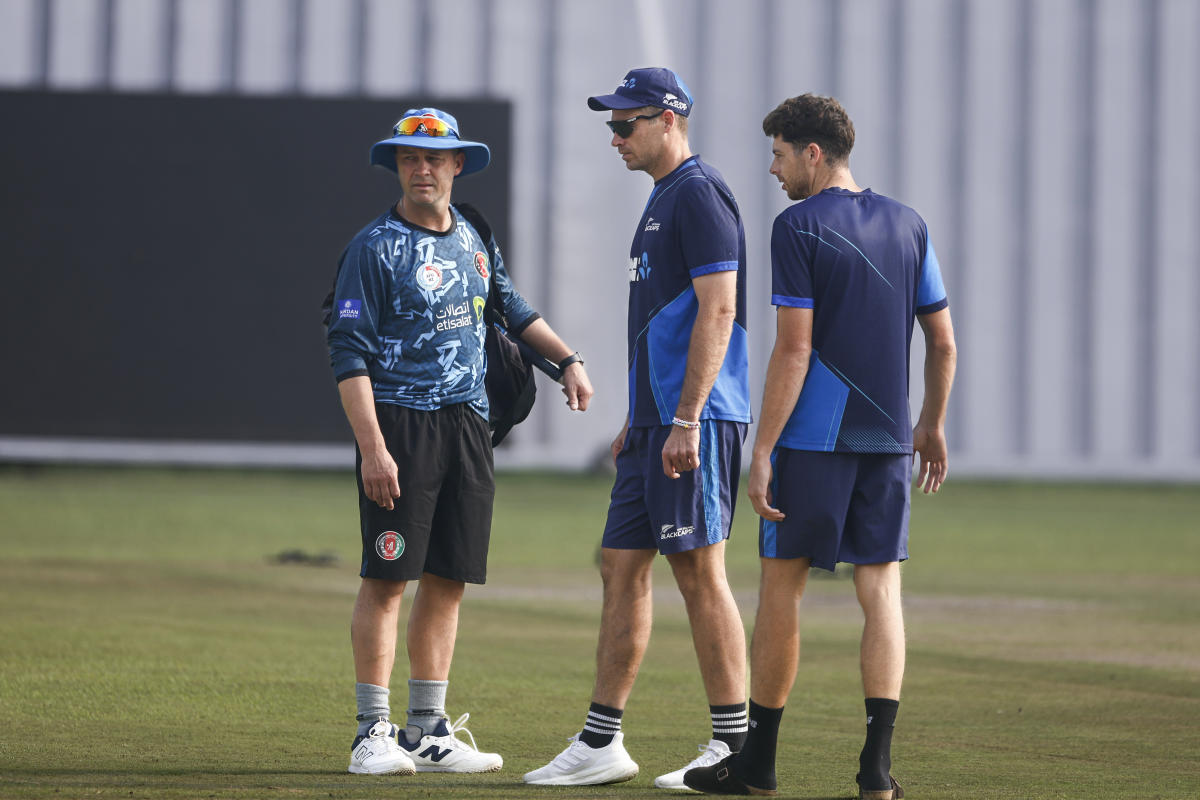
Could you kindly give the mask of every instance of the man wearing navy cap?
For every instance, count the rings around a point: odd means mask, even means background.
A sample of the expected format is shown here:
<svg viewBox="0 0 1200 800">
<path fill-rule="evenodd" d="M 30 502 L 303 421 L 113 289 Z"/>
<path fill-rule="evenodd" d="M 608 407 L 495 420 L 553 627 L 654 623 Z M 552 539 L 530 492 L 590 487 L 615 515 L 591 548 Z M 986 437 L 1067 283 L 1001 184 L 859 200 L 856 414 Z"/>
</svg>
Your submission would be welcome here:
<svg viewBox="0 0 1200 800">
<path fill-rule="evenodd" d="M 462 140 L 454 117 L 436 108 L 407 110 L 390 137 L 373 145 L 369 161 L 397 174 L 403 193 L 398 203 L 359 232 L 342 255 L 328 320 L 328 342 L 341 400 L 356 439 L 362 551 L 361 582 L 352 620 L 358 727 L 348 771 L 363 774 L 411 774 L 415 772 L 492 772 L 502 768 L 502 758 L 457 738 L 469 715 L 450 723 L 445 714 L 445 701 L 464 584 L 485 582 L 494 486 L 486 381 L 484 306 L 494 281 L 511 331 L 561 368 L 564 395 L 571 410 L 586 410 L 593 391 L 581 361 L 513 288 L 495 242 L 486 240 L 450 201 L 454 178 L 483 170 L 491 159 L 486 144 Z M 419 581 L 408 620 L 407 641 L 410 670 L 407 728 L 390 723 L 389 682 L 395 655 L 401 598 L 408 581 Z"/>
<path fill-rule="evenodd" d="M 524 776 L 527 783 L 546 785 L 591 785 L 630 780 L 639 769 L 624 748 L 620 721 L 651 634 L 651 571 L 656 554 L 665 554 L 686 604 L 712 720 L 712 736 L 691 764 L 655 779 L 658 788 L 686 789 L 682 777 L 686 769 L 712 764 L 738 750 L 746 735 L 745 634 L 725 573 L 724 557 L 737 491 L 742 443 L 750 420 L 745 319 L 746 252 L 744 232 L 737 203 L 718 172 L 691 153 L 686 132 L 693 96 L 676 73 L 666 68 L 632 69 L 612 94 L 588 98 L 591 109 L 610 111 L 611 142 L 629 170 L 645 171 L 655 183 L 634 237 L 628 260 L 629 296 L 628 336 L 629 404 L 626 422 L 611 447 L 618 471 L 602 540 L 603 605 L 594 693 L 583 729 L 551 763 Z"/>
</svg>

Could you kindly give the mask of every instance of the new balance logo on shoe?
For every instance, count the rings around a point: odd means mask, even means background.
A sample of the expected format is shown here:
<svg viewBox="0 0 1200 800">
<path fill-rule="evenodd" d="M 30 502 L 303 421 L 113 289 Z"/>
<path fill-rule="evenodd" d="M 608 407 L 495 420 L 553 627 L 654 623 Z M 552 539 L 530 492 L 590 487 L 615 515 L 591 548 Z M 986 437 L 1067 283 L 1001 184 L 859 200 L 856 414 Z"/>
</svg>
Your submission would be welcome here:
<svg viewBox="0 0 1200 800">
<path fill-rule="evenodd" d="M 452 752 L 452 748 L 439 749 L 436 745 L 432 745 L 418 755 L 423 758 L 426 758 L 436 763 L 439 762 Z"/>
</svg>

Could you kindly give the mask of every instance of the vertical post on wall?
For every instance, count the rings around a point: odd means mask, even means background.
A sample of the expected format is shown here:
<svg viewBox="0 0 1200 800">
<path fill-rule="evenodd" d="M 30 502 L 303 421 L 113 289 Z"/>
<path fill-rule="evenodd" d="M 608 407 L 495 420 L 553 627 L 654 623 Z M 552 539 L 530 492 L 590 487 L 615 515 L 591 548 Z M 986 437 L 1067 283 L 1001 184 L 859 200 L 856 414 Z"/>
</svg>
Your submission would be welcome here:
<svg viewBox="0 0 1200 800">
<path fill-rule="evenodd" d="M 1077 372 L 1075 384 L 1078 388 L 1077 429 L 1077 453 L 1084 462 L 1093 454 L 1095 432 L 1093 338 L 1095 330 L 1093 305 L 1096 301 L 1094 282 L 1096 187 L 1093 172 L 1097 150 L 1095 131 L 1097 96 L 1096 68 L 1097 30 L 1095 0 L 1079 0 L 1076 14 L 1080 36 L 1079 90 L 1076 94 L 1078 106 L 1075 116 L 1081 123 L 1075 171 L 1077 177 L 1076 194 L 1079 211 L 1075 265 L 1079 318 L 1075 331 L 1075 344 Z"/>
<path fill-rule="evenodd" d="M 890 127 L 896 134 L 890 137 L 892 153 L 887 166 L 891 174 L 887 178 L 893 196 L 907 203 L 905 188 L 906 173 L 904 169 L 908 162 L 903 156 L 906 150 L 904 117 L 906 106 L 902 99 L 907 81 L 905 51 L 905 0 L 891 0 L 887 9 L 887 62 L 889 66 L 887 107 L 887 117 Z"/>
<path fill-rule="evenodd" d="M 840 0 L 827 0 L 828 11 L 827 18 L 829 27 L 825 39 L 826 46 L 828 78 L 831 96 L 841 99 L 843 85 L 840 58 L 844 24 L 843 13 L 843 6 Z"/>
<path fill-rule="evenodd" d="M 969 210 L 967 206 L 967 94 L 969 85 L 970 17 L 968 3 L 952 4 L 950 64 L 957 66 L 951 79 L 951 96 L 949 106 L 952 131 L 948 156 L 950 180 L 948 189 L 953 200 L 949 205 L 948 248 L 949 257 L 943 260 L 953 277 L 948 286 L 952 306 L 958 309 L 963 319 L 969 317 L 970 311 L 965 302 L 970 260 L 966 232 Z M 960 453 L 970 452 L 970 439 L 962 410 L 969 404 L 965 381 L 959 380 L 950 398 L 946 435 Z M 963 339 L 969 338 L 970 325 L 969 321 L 955 329 L 959 352 L 968 352 Z"/>
<path fill-rule="evenodd" d="M 305 16 L 306 4 L 304 0 L 292 0 L 289 17 L 291 46 L 288 55 L 288 76 L 289 88 L 292 93 L 300 93 L 302 88 L 302 71 L 305 58 Z"/>
<path fill-rule="evenodd" d="M 1140 170 L 1141 229 L 1144 233 L 1144 263 L 1130 266 L 1140 273 L 1138 305 L 1135 321 L 1138 339 L 1137 360 L 1138 381 L 1143 391 L 1136 438 L 1142 455 L 1150 459 L 1156 453 L 1158 438 L 1158 385 L 1157 378 L 1159 355 L 1155 307 L 1159 287 L 1161 250 L 1157 233 L 1160 205 L 1157 181 L 1159 175 L 1162 148 L 1156 146 L 1158 121 L 1160 117 L 1162 80 L 1158 61 L 1162 46 L 1161 28 L 1163 16 L 1162 0 L 1149 0 L 1141 17 L 1143 28 L 1142 60 L 1143 74 L 1142 108 L 1139 116 L 1143 129 L 1140 139 L 1144 143 L 1148 163 Z"/>
<path fill-rule="evenodd" d="M 483 0 L 483 20 L 480 28 L 481 36 L 479 47 L 483 72 L 481 83 L 485 97 L 490 98 L 496 96 L 496 85 L 495 76 L 496 72 L 494 39 L 497 22 L 496 5 L 495 0 Z"/>
<path fill-rule="evenodd" d="M 1033 355 L 1029 321 L 1030 295 L 1035 290 L 1031 265 L 1033 256 L 1029 235 L 1033 222 L 1029 200 L 1033 179 L 1033 161 L 1028 154 L 1029 148 L 1037 146 L 1033 105 L 1034 86 L 1033 75 L 1033 13 L 1032 0 L 1019 0 L 1016 10 L 1016 63 L 1015 96 L 1013 100 L 1015 129 L 1011 138 L 1011 161 L 1016 171 L 1016 190 L 1009 196 L 1018 235 L 1012 238 L 1013 260 L 1011 267 L 1018 300 L 1011 310 L 1014 318 L 1012 327 L 1017 368 L 1011 384 L 1014 430 L 1013 452 L 1019 456 L 1029 455 L 1031 447 L 1031 383 L 1028 366 Z"/>
<path fill-rule="evenodd" d="M 35 4 L 34 25 L 33 37 L 36 44 L 34 55 L 33 73 L 35 77 L 34 82 L 43 89 L 49 88 L 52 53 L 52 23 L 55 0 L 46 0 Z"/>
<path fill-rule="evenodd" d="M 416 85 L 420 94 L 428 94 L 431 81 L 429 64 L 433 56 L 430 47 L 433 32 L 432 27 L 432 15 L 430 5 L 430 0 L 419 0 L 417 7 L 417 25 L 418 29 L 417 44 L 418 51 L 416 59 Z"/>
<path fill-rule="evenodd" d="M 162 23 L 163 29 L 161 40 L 160 67 L 163 87 L 169 92 L 174 90 L 177 82 L 178 62 L 177 56 L 181 34 L 180 30 L 178 0 L 165 0 L 165 6 Z"/>
<path fill-rule="evenodd" d="M 102 0 L 101 6 L 99 31 L 97 31 L 98 43 L 96 54 L 96 71 L 97 81 L 102 88 L 111 90 L 112 86 L 114 51 L 114 35 L 115 0 Z"/>
<path fill-rule="evenodd" d="M 540 223 L 539 269 L 542 276 L 541 296 L 540 301 L 544 308 L 551 308 L 555 297 L 555 279 L 553 267 L 554 235 L 556 228 L 553 217 L 556 201 L 556 190 L 558 178 L 558 154 L 552 147 L 545 167 L 541 172 L 541 202 L 538 216 Z M 560 14 L 558 0 L 545 0 L 543 17 L 545 37 L 542 49 L 543 59 L 542 74 L 543 78 L 542 97 L 547 98 L 552 108 L 558 98 L 560 86 L 557 79 L 559 54 L 557 33 L 560 23 Z M 540 415 L 537 436 L 538 442 L 544 444 L 549 442 L 551 433 L 549 415 Z"/>
<path fill-rule="evenodd" d="M 241 0 L 226 0 L 224 16 L 224 34 L 221 38 L 224 48 L 222 63 L 221 84 L 226 91 L 232 93 L 237 91 L 240 68 L 240 51 L 242 34 L 241 17 Z"/>
<path fill-rule="evenodd" d="M 366 33 L 369 27 L 367 18 L 368 12 L 366 0 L 354 0 L 351 10 L 351 43 L 348 49 L 350 84 L 351 93 L 356 96 L 361 96 L 365 94 L 366 52 Z"/>
</svg>

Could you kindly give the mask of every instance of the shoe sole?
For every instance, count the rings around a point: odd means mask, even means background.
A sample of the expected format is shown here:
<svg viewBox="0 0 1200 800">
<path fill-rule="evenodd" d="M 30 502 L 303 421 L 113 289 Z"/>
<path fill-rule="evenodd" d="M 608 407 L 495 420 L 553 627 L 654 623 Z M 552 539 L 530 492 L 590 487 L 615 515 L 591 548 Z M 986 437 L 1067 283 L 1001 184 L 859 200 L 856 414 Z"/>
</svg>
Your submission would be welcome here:
<svg viewBox="0 0 1200 800">
<path fill-rule="evenodd" d="M 565 776 L 561 778 L 557 778 L 534 780 L 524 780 L 527 785 L 562 786 L 575 786 L 606 785 L 629 781 L 638 775 L 639 771 L 636 767 L 632 770 L 612 776 L 606 776 L 603 772 L 597 775 L 571 776 Z"/>
<path fill-rule="evenodd" d="M 503 767 L 502 761 L 501 763 L 480 768 L 468 769 L 449 767 L 434 767 L 416 766 L 416 772 L 421 773 L 445 773 L 468 774 L 493 773 L 501 771 Z"/>
<path fill-rule="evenodd" d="M 407 776 L 415 774 L 417 770 L 415 768 L 402 765 L 390 770 L 374 771 L 351 765 L 348 769 L 348 773 L 353 774 L 382 775 L 403 775 Z"/>
</svg>

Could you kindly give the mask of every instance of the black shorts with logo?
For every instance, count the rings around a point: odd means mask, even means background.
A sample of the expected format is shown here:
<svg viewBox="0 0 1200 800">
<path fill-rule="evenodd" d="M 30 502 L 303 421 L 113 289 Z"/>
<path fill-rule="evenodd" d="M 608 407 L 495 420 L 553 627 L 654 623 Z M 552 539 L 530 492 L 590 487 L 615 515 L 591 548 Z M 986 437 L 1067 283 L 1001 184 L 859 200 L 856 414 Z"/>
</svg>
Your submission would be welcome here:
<svg viewBox="0 0 1200 800">
<path fill-rule="evenodd" d="M 360 577 L 399 581 L 417 580 L 426 572 L 451 580 L 481 584 L 485 582 L 494 491 L 493 457 L 487 421 L 468 405 L 459 404 L 432 411 L 422 411 L 388 403 L 375 404 L 382 435 L 397 466 L 401 495 L 390 512 L 366 497 L 362 484 L 362 453 L 355 448 L 363 553 Z"/>
</svg>

